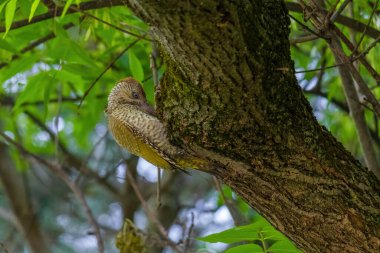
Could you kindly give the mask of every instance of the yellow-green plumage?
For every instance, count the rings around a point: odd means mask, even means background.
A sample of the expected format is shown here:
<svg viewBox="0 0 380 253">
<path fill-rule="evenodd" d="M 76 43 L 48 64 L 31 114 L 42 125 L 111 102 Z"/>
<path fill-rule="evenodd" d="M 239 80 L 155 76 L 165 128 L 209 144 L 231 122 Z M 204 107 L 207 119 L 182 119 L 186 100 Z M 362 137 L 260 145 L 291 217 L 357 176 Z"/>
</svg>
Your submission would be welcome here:
<svg viewBox="0 0 380 253">
<path fill-rule="evenodd" d="M 109 96 L 108 101 L 107 113 L 108 117 L 110 131 L 119 145 L 135 155 L 142 157 L 151 163 L 161 168 L 168 169 L 191 167 L 195 167 L 183 161 L 179 164 L 172 159 L 176 157 L 181 157 L 182 150 L 170 144 L 164 126 L 154 114 L 153 108 L 149 106 L 146 100 L 145 94 L 140 84 L 132 78 L 127 78 L 120 81 L 112 90 Z"/>
</svg>

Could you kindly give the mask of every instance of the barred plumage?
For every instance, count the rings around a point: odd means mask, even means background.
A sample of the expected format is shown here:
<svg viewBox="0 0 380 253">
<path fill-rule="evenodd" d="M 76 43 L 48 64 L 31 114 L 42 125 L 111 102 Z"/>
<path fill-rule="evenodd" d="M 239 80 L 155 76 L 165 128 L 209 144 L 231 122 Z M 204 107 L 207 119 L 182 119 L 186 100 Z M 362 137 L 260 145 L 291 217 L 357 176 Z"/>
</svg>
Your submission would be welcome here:
<svg viewBox="0 0 380 253">
<path fill-rule="evenodd" d="M 184 167 L 192 168 L 191 163 L 174 161 L 184 153 L 181 149 L 174 146 L 168 140 L 166 131 L 163 125 L 155 115 L 154 109 L 147 103 L 146 96 L 140 84 L 132 78 L 125 78 L 117 83 L 117 85 L 112 89 L 108 99 L 107 113 L 108 117 L 110 131 L 119 145 L 135 155 L 142 157 L 151 163 L 161 168 L 167 169 L 186 168 Z"/>
</svg>

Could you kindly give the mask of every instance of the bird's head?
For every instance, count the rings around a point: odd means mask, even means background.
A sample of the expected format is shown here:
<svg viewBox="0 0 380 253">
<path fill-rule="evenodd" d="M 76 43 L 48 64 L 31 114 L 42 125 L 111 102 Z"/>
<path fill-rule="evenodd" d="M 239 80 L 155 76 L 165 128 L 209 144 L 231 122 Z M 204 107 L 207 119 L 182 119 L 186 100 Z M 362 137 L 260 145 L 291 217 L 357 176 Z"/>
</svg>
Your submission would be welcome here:
<svg viewBox="0 0 380 253">
<path fill-rule="evenodd" d="M 108 98 L 108 103 L 107 110 L 108 112 L 121 106 L 130 106 L 136 109 L 152 115 L 155 115 L 154 109 L 147 102 L 145 93 L 141 85 L 137 81 L 130 77 L 120 80 L 111 91 Z"/>
</svg>

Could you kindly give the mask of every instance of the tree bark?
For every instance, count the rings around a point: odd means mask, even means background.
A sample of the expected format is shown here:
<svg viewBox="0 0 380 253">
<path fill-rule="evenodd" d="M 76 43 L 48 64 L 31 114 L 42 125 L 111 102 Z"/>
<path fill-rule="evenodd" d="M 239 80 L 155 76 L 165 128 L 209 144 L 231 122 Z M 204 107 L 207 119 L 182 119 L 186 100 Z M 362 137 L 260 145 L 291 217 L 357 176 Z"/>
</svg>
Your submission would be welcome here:
<svg viewBox="0 0 380 253">
<path fill-rule="evenodd" d="M 222 165 L 209 171 L 231 187 L 275 226 L 306 252 L 380 252 L 380 184 L 373 174 L 361 166 L 324 127 L 318 124 L 307 101 L 297 83 L 290 54 L 288 37 L 290 24 L 284 2 L 275 0 L 233 1 L 178 1 L 128 0 L 128 6 L 149 24 L 160 45 L 168 68 L 161 82 L 161 91 L 157 99 L 160 117 L 166 125 L 173 143 L 197 152 L 204 157 Z"/>
</svg>

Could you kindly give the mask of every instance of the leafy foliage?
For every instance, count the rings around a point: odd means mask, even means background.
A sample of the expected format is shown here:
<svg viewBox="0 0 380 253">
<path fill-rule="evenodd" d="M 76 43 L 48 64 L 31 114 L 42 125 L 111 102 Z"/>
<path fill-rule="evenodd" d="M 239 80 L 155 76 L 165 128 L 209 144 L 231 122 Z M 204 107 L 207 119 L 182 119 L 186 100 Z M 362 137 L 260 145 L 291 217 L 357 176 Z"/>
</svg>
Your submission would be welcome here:
<svg viewBox="0 0 380 253">
<path fill-rule="evenodd" d="M 300 252 L 284 235 L 279 232 L 264 219 L 260 216 L 257 216 L 251 224 L 232 228 L 219 233 L 209 235 L 199 239 L 203 241 L 214 243 L 219 242 L 231 244 L 240 242 L 246 244 L 235 246 L 233 246 L 226 251 L 227 253 L 270 252 L 276 253 L 285 252 Z"/>
</svg>

